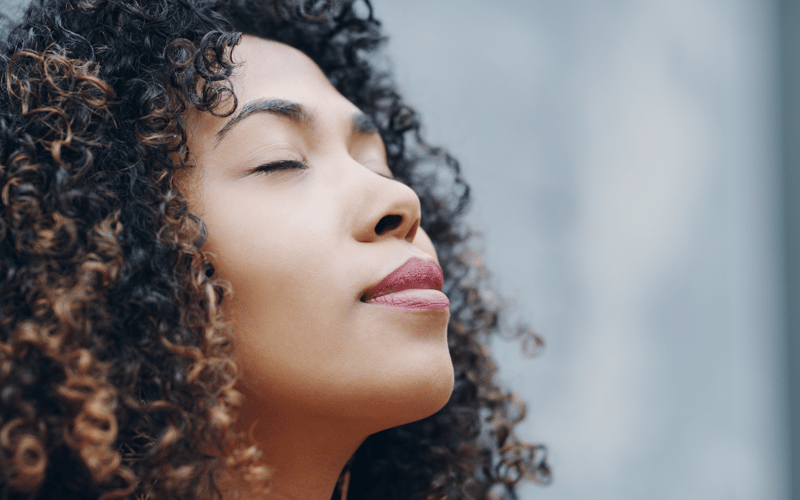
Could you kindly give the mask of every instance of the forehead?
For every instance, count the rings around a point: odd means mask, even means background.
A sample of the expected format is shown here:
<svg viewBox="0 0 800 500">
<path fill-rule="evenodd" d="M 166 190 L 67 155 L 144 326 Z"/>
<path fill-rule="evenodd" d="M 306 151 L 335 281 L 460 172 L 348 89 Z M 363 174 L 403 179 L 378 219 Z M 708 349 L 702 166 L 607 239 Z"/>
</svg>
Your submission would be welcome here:
<svg viewBox="0 0 800 500">
<path fill-rule="evenodd" d="M 338 98 L 344 100 L 330 83 L 322 71 L 310 58 L 300 51 L 285 44 L 248 35 L 244 35 L 238 45 L 233 49 L 232 58 L 238 66 L 233 78 L 235 90 L 241 103 L 272 93 L 279 94 L 274 96 L 299 101 L 317 98 Z"/>
<path fill-rule="evenodd" d="M 237 65 L 231 79 L 238 102 L 237 112 L 247 103 L 261 98 L 274 98 L 299 103 L 315 113 L 345 112 L 351 114 L 357 111 L 357 107 L 348 101 L 336 90 L 316 63 L 299 50 L 285 44 L 248 35 L 243 35 L 239 44 L 233 49 L 232 60 Z M 187 116 L 190 147 L 196 153 L 202 153 L 215 135 L 231 117 L 215 117 L 211 113 L 190 110 Z"/>
</svg>

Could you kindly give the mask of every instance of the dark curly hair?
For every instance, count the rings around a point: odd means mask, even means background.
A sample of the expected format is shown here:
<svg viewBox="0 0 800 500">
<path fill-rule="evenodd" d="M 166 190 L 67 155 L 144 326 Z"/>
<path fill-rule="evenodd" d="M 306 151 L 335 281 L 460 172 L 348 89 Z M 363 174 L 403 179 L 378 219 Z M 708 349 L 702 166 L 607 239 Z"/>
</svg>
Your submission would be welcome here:
<svg viewBox="0 0 800 500">
<path fill-rule="evenodd" d="M 221 498 L 220 477 L 237 477 L 258 488 L 269 484 L 259 451 L 233 428 L 243 399 L 235 388 L 237 369 L 230 357 L 233 346 L 219 306 L 227 285 L 212 278 L 202 246 L 205 225 L 187 209 L 175 176 L 189 167 L 184 118 L 187 108 L 225 114 L 220 104 L 233 96 L 230 80 L 234 67 L 228 56 L 243 32 L 293 45 L 313 59 L 343 95 L 375 120 L 385 144 L 392 173 L 415 190 L 422 201 L 423 227 L 434 242 L 445 274 L 445 291 L 452 303 L 448 339 L 455 370 L 455 389 L 446 407 L 426 419 L 370 435 L 351 459 L 348 499 L 461 499 L 516 498 L 515 486 L 522 480 L 549 481 L 544 447 L 519 441 L 513 427 L 524 417 L 524 404 L 498 386 L 487 345 L 491 336 L 500 332 L 499 305 L 485 287 L 486 273 L 469 244 L 472 235 L 463 220 L 470 193 L 456 162 L 447 152 L 424 141 L 419 117 L 397 92 L 379 50 L 384 38 L 368 1 L 210 0 L 35 0 L 16 25 L 9 24 L 0 62 L 0 348 L 0 499 L 194 499 Z M 529 351 L 537 350 L 542 342 L 529 328 L 511 329 Z"/>
</svg>

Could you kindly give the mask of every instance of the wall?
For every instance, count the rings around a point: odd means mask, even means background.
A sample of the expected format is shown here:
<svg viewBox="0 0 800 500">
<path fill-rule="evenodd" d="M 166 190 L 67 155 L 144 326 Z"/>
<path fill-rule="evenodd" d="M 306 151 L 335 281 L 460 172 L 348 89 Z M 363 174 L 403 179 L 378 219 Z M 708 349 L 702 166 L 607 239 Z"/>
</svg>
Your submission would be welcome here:
<svg viewBox="0 0 800 500">
<path fill-rule="evenodd" d="M 499 342 L 495 345 L 504 380 L 530 403 L 524 436 L 548 444 L 555 473 L 552 487 L 525 487 L 524 499 L 705 499 L 788 499 L 781 281 L 776 6 L 756 0 L 499 0 L 491 3 L 472 0 L 374 0 L 376 14 L 392 37 L 388 47 L 403 89 L 425 118 L 429 138 L 448 146 L 460 160 L 474 188 L 473 224 L 483 231 L 487 258 L 498 286 L 516 305 L 516 316 L 529 320 L 547 339 L 547 348 L 536 360 L 523 359 L 516 344 Z"/>
</svg>

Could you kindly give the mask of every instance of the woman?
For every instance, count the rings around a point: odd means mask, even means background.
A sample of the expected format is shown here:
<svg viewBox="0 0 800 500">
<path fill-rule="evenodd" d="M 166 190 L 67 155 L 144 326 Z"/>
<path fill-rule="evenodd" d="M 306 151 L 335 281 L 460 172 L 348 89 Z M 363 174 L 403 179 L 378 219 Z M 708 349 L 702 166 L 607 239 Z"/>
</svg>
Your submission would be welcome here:
<svg viewBox="0 0 800 500">
<path fill-rule="evenodd" d="M 454 159 L 421 139 L 419 118 L 397 93 L 376 52 L 383 38 L 368 2 L 314 2 L 42 0 L 32 5 L 3 48 L 0 252 L 3 272 L 0 353 L 0 487 L 3 498 L 305 498 L 514 498 L 518 481 L 549 479 L 543 448 L 518 441 L 512 432 L 525 407 L 497 386 L 486 343 L 498 329 L 498 308 L 482 291 L 483 272 L 467 246 L 469 234 L 462 220 L 469 193 Z M 526 346 L 540 345 L 533 332 L 521 332 Z"/>
</svg>

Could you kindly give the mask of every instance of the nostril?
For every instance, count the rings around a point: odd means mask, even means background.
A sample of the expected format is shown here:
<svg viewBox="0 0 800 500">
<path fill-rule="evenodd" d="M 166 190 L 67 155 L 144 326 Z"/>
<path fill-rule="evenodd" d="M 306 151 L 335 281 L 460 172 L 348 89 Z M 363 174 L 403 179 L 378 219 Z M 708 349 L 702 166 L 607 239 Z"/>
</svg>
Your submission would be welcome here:
<svg viewBox="0 0 800 500">
<path fill-rule="evenodd" d="M 403 217 L 400 215 L 386 215 L 380 219 L 375 228 L 375 233 L 380 236 L 399 227 L 403 221 Z"/>
</svg>

